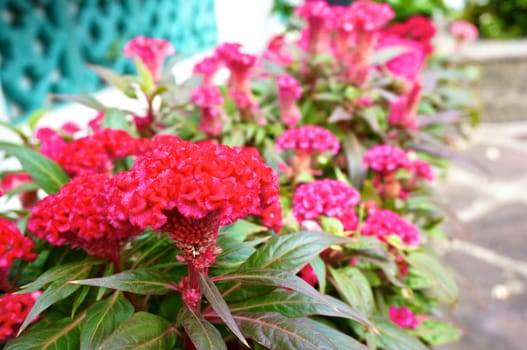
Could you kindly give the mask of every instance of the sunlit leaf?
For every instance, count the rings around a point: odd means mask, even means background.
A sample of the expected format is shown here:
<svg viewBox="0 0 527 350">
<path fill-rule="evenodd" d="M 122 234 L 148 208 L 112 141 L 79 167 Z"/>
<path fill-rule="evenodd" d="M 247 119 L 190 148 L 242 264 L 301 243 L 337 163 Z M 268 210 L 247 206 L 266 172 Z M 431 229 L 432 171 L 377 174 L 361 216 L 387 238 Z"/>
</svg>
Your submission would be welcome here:
<svg viewBox="0 0 527 350">
<path fill-rule="evenodd" d="M 179 312 L 177 323 L 183 326 L 183 327 L 190 338 L 196 349 L 203 350 L 228 350 L 219 331 L 209 322 L 200 315 L 192 311 L 185 306 Z"/>
</svg>

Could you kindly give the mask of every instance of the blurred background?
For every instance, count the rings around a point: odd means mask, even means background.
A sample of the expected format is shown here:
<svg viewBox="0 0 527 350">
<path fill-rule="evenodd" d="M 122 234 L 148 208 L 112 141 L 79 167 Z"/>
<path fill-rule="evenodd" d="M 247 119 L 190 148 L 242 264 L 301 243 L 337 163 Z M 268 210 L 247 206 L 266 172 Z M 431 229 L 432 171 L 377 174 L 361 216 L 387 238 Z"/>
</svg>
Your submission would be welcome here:
<svg viewBox="0 0 527 350">
<path fill-rule="evenodd" d="M 453 163 L 447 182 L 437 187 L 438 198 L 453 209 L 451 229 L 458 237 L 441 248 L 458 277 L 462 292 L 460 303 L 452 317 L 466 334 L 458 344 L 449 344 L 441 349 L 458 350 L 525 349 L 522 331 L 527 323 L 527 40 L 527 0 L 389 0 L 400 20 L 419 13 L 434 18 L 440 33 L 435 45 L 439 52 L 449 53 L 455 43 L 445 35 L 452 20 L 463 18 L 477 25 L 481 40 L 466 45 L 462 53 L 462 59 L 475 64 L 481 73 L 479 93 L 484 103 L 483 123 L 473 134 L 470 143 L 460 146 L 464 151 L 460 161 Z M 300 1 L 286 0 L 202 0 L 196 1 L 174 0 L 0 0 L 0 121 L 17 124 L 27 121 L 31 114 L 44 108 L 48 113 L 42 124 L 59 125 L 65 120 L 85 121 L 96 115 L 92 109 L 71 104 L 59 104 L 50 98 L 50 94 L 67 94 L 92 93 L 105 104 L 117 106 L 128 103 L 124 97 L 103 85 L 89 69 L 90 64 L 101 65 L 123 72 L 133 72 L 132 62 L 121 57 L 122 49 L 127 40 L 139 35 L 164 38 L 171 41 L 178 53 L 178 61 L 169 67 L 181 80 L 190 74 L 192 64 L 220 42 L 241 42 L 247 52 L 256 52 L 264 47 L 268 38 L 283 28 L 283 19 L 291 15 L 293 7 Z M 0 140 L 8 139 L 8 133 L 0 128 Z M 333 4 L 346 4 L 351 1 L 333 0 Z"/>
</svg>

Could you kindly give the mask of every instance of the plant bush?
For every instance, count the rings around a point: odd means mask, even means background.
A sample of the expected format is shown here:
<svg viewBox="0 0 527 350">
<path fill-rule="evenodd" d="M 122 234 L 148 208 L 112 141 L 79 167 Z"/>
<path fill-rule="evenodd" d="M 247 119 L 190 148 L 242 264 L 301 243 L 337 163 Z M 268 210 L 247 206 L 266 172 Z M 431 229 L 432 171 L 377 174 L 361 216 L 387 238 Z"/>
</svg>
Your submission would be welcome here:
<svg viewBox="0 0 527 350">
<path fill-rule="evenodd" d="M 41 112 L 29 120 L 30 133 L 11 127 L 20 138 L 20 144 L 0 142 L 0 148 L 20 162 L 21 170 L 3 174 L 4 199 L 19 198 L 20 208 L 2 211 L 2 255 L 0 336 L 7 349 L 291 349 L 397 349 L 420 349 L 457 339 L 461 332 L 443 317 L 442 308 L 457 303 L 458 289 L 454 278 L 430 245 L 433 239 L 447 239 L 449 234 L 440 229 L 447 211 L 435 202 L 430 184 L 447 165 L 453 143 L 477 122 L 477 105 L 469 87 L 477 77 L 472 68 L 457 65 L 455 60 L 433 56 L 434 25 L 424 17 L 414 17 L 403 23 L 389 23 L 395 15 L 389 6 L 360 0 L 346 9 L 309 1 L 295 10 L 305 24 L 299 32 L 273 38 L 261 56 L 246 54 L 238 44 L 224 43 L 194 67 L 193 77 L 177 85 L 162 64 L 173 49 L 166 41 L 141 37 L 129 42 L 123 52 L 135 60 L 139 76 L 120 76 L 102 67 L 93 67 L 103 79 L 129 97 L 143 102 L 144 114 L 108 107 L 89 96 L 63 97 L 92 107 L 100 112 L 85 128 L 70 121 L 58 129 L 37 127 Z M 217 83 L 216 72 L 221 69 L 229 71 L 228 81 Z"/>
</svg>

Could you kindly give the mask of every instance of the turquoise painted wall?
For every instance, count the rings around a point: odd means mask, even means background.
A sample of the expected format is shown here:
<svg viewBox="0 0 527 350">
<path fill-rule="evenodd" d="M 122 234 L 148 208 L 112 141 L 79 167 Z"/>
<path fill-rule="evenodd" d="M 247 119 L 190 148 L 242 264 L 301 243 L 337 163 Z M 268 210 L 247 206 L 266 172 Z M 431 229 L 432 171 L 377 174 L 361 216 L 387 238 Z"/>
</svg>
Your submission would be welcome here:
<svg viewBox="0 0 527 350">
<path fill-rule="evenodd" d="M 34 110 L 50 104 L 48 93 L 64 94 L 87 93 L 101 88 L 101 83 L 86 65 L 93 64 L 110 67 L 120 72 L 132 72 L 132 63 L 121 55 L 124 44 L 133 37 L 140 35 L 163 38 L 171 41 L 180 55 L 188 56 L 213 46 L 217 43 L 217 31 L 213 0 L 0 0 L 0 80 L 10 115 L 14 122 Z"/>
</svg>

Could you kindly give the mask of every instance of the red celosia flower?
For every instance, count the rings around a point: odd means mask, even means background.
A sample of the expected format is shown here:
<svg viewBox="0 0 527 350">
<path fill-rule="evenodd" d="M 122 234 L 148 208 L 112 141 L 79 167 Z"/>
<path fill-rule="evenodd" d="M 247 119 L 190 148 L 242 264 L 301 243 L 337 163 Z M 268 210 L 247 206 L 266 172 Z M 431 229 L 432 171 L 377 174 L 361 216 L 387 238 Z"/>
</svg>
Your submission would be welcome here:
<svg viewBox="0 0 527 350">
<path fill-rule="evenodd" d="M 155 81 L 159 81 L 160 77 L 161 69 L 167 55 L 175 54 L 175 49 L 169 41 L 157 38 L 149 38 L 142 36 L 138 36 L 127 43 L 124 48 L 124 56 L 130 57 L 141 60 L 148 70 Z"/>
<path fill-rule="evenodd" d="M 54 130 L 45 126 L 44 128 L 39 128 L 36 132 L 36 138 L 40 141 L 41 145 L 40 152 L 44 155 L 52 159 L 56 160 L 61 155 L 66 142 L 61 135 Z"/>
<path fill-rule="evenodd" d="M 413 329 L 418 327 L 419 323 L 414 314 L 409 308 L 403 307 L 389 306 L 389 317 L 391 321 L 400 327 L 405 328 L 411 328 Z"/>
<path fill-rule="evenodd" d="M 363 161 L 365 166 L 379 173 L 390 173 L 402 168 L 406 169 L 410 169 L 410 161 L 405 151 L 397 147 L 386 145 L 376 145 L 364 153 Z"/>
<path fill-rule="evenodd" d="M 90 127 L 93 132 L 97 132 L 102 129 L 102 123 L 105 117 L 105 113 L 103 112 L 98 112 L 96 116 L 88 122 L 88 126 Z"/>
<path fill-rule="evenodd" d="M 318 283 L 318 278 L 311 264 L 308 264 L 303 267 L 299 273 L 300 277 L 306 281 L 308 283 L 313 286 L 316 286 Z"/>
<path fill-rule="evenodd" d="M 293 213 L 299 222 L 307 220 L 316 220 L 321 216 L 325 216 L 335 218 L 341 221 L 345 230 L 352 230 L 356 229 L 357 223 L 357 217 L 353 207 L 360 202 L 360 195 L 356 190 L 347 184 L 338 180 L 326 179 L 303 184 L 296 189 L 293 199 Z"/>
<path fill-rule="evenodd" d="M 32 261 L 36 259 L 37 255 L 32 252 L 34 245 L 33 241 L 29 238 L 25 236 L 20 232 L 15 223 L 0 216 L 0 289 L 7 291 L 11 289 L 8 278 L 12 266 L 15 259 L 24 259 L 22 260 Z"/>
<path fill-rule="evenodd" d="M 401 216 L 389 210 L 380 209 L 374 211 L 370 214 L 362 227 L 361 231 L 362 235 L 369 236 L 374 236 L 381 240 L 386 242 L 386 238 L 391 235 L 396 235 L 400 237 L 401 241 L 409 245 L 415 246 L 419 244 L 420 238 L 419 230 L 413 225 L 404 220 Z"/>
<path fill-rule="evenodd" d="M 421 84 L 413 81 L 409 92 L 400 96 L 394 101 L 390 103 L 390 112 L 388 116 L 388 122 L 392 125 L 399 126 L 410 129 L 417 129 L 416 113 L 421 95 Z"/>
<path fill-rule="evenodd" d="M 479 33 L 477 27 L 471 23 L 467 21 L 463 20 L 458 20 L 453 23 L 450 28 L 450 33 L 460 41 L 472 41 L 478 38 Z"/>
<path fill-rule="evenodd" d="M 386 62 L 386 66 L 391 73 L 395 75 L 412 81 L 416 80 L 423 66 L 425 58 L 425 54 L 421 45 L 415 41 L 410 39 L 406 39 L 395 35 L 385 34 L 380 36 L 379 41 L 378 48 L 394 47 L 401 47 L 407 50 Z"/>
<path fill-rule="evenodd" d="M 389 4 L 375 3 L 375 2 L 359 0 L 352 3 L 349 8 L 349 14 L 354 30 L 358 32 L 373 32 L 378 31 L 384 27 L 396 15 Z"/>
<path fill-rule="evenodd" d="M 404 22 L 392 23 L 385 31 L 385 33 L 399 36 L 399 37 L 416 40 L 421 46 L 426 57 L 434 51 L 433 46 L 431 42 L 436 33 L 436 29 L 431 19 L 427 17 L 418 15 L 409 18 Z"/>
<path fill-rule="evenodd" d="M 212 85 L 212 80 L 215 74 L 221 66 L 221 61 L 214 55 L 205 58 L 194 66 L 193 71 L 194 74 L 199 74 L 203 76 L 203 80 L 202 85 Z"/>
<path fill-rule="evenodd" d="M 29 174 L 25 173 L 16 173 L 12 174 L 8 174 L 4 177 L 2 179 L 0 186 L 0 196 L 7 192 L 33 180 Z M 32 190 L 30 191 L 24 191 L 20 193 L 18 197 L 21 203 L 23 208 L 28 209 L 35 205 L 38 200 L 38 195 L 36 190 Z"/>
<path fill-rule="evenodd" d="M 4 342 L 10 338 L 16 335 L 19 327 L 23 322 L 41 293 L 39 292 L 31 292 L 33 293 L 19 294 L 5 294 L 0 297 L 0 342 Z"/>
<path fill-rule="evenodd" d="M 108 212 L 108 202 L 113 198 L 107 197 L 105 184 L 109 180 L 105 174 L 91 174 L 89 175 L 78 175 L 60 189 L 59 193 L 44 198 L 34 207 L 27 226 L 29 231 L 36 236 L 47 241 L 56 246 L 67 244 L 75 248 L 81 248 L 89 254 L 102 258 L 107 257 L 114 261 L 119 261 L 120 245 L 141 231 L 131 225 L 116 227 L 112 226 L 107 218 Z"/>
<path fill-rule="evenodd" d="M 411 166 L 410 171 L 414 174 L 419 178 L 424 179 L 431 181 L 435 178 L 435 175 L 432 168 L 430 164 L 422 159 L 417 158 L 411 161 Z"/>
<path fill-rule="evenodd" d="M 286 75 L 279 75 L 277 79 L 279 103 L 282 121 L 291 128 L 296 125 L 301 118 L 301 112 L 296 103 L 296 101 L 302 96 L 302 89 L 299 82 L 293 77 Z"/>
<path fill-rule="evenodd" d="M 339 151 L 340 145 L 335 135 L 330 131 L 317 126 L 308 125 L 286 130 L 276 139 L 276 146 L 278 150 L 294 150 L 307 153 L 320 152 L 331 152 L 335 154 Z"/>
<path fill-rule="evenodd" d="M 185 255 L 186 261 L 204 269 L 210 265 L 216 253 L 215 240 L 219 226 L 229 224 L 240 218 L 252 214 L 262 217 L 264 225 L 279 231 L 281 227 L 281 209 L 277 181 L 272 169 L 265 165 L 256 150 L 245 148 L 234 148 L 208 143 L 193 144 L 168 135 L 156 137 L 152 144 L 152 152 L 138 158 L 130 171 L 119 173 L 110 180 L 110 185 L 106 191 L 112 200 L 110 210 L 114 226 L 119 227 L 129 223 L 142 229 L 150 226 L 154 229 L 168 232 Z"/>
</svg>

